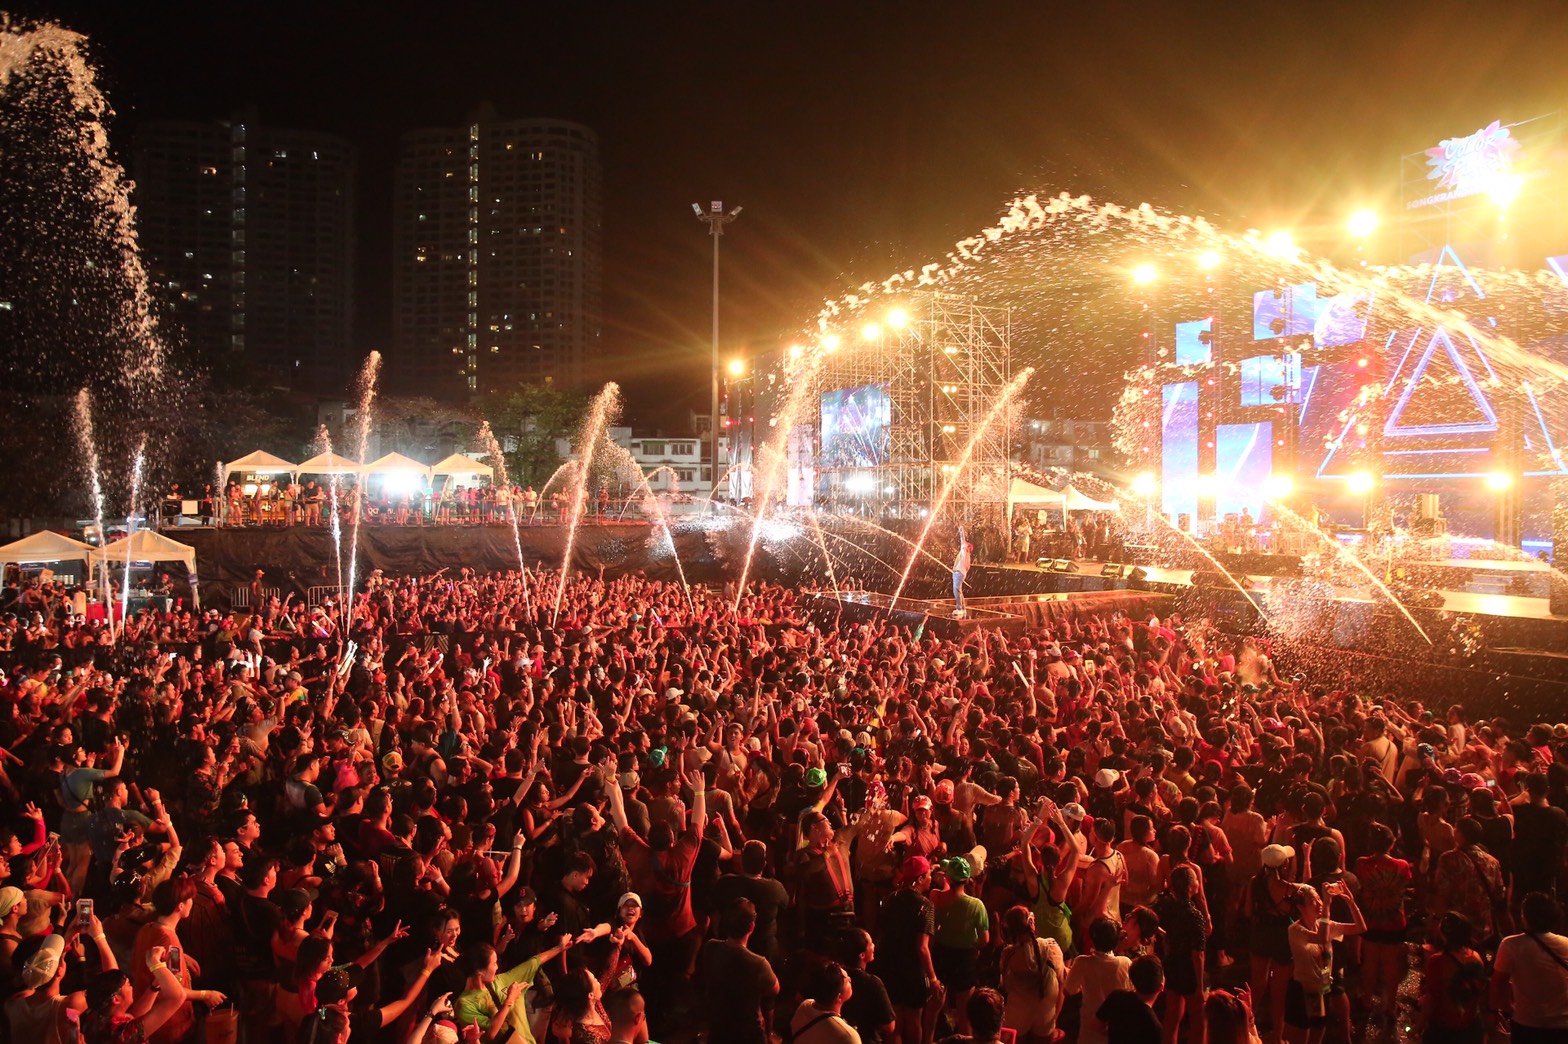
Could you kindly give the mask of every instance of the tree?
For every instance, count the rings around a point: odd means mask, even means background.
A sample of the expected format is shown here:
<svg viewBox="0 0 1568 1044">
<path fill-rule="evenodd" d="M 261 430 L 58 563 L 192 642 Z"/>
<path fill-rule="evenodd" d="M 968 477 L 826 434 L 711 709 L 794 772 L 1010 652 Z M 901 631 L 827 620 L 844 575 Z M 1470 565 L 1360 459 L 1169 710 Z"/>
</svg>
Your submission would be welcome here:
<svg viewBox="0 0 1568 1044">
<path fill-rule="evenodd" d="M 512 445 L 513 449 L 506 454 L 509 477 L 513 483 L 540 486 L 563 464 L 556 445 L 556 439 L 573 437 L 587 411 L 588 397 L 580 392 L 566 391 L 547 386 L 531 386 L 487 397 L 481 407 L 502 447 Z"/>
</svg>

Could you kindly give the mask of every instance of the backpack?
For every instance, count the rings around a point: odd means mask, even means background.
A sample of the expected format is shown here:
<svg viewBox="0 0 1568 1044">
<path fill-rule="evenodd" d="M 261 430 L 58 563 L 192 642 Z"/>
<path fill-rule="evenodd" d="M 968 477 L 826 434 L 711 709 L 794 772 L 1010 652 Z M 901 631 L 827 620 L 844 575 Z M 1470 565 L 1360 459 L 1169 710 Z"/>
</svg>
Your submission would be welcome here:
<svg viewBox="0 0 1568 1044">
<path fill-rule="evenodd" d="M 1476 1019 L 1485 1008 L 1491 985 L 1491 979 L 1483 962 L 1478 959 L 1465 960 L 1453 954 L 1446 954 L 1457 966 L 1449 984 L 1449 1002 L 1468 1022 Z"/>
</svg>

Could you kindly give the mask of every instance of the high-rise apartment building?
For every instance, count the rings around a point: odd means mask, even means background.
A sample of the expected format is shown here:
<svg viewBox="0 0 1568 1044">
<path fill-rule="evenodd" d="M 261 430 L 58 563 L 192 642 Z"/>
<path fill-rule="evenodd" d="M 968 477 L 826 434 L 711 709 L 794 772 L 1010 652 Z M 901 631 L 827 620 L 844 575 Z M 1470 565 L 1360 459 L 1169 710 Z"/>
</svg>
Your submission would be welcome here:
<svg viewBox="0 0 1568 1044">
<path fill-rule="evenodd" d="M 343 139 L 322 133 L 265 126 L 250 112 L 222 122 L 151 122 L 137 134 L 131 163 L 141 247 L 152 281 L 169 305 L 173 321 L 199 357 L 218 371 L 243 374 L 247 379 L 305 391 L 338 391 L 345 380 L 353 333 L 356 149 Z"/>
<path fill-rule="evenodd" d="M 453 401 L 538 383 L 574 388 L 589 384 L 600 335 L 601 233 L 601 176 L 596 133 L 576 123 L 546 119 L 500 120 L 484 108 L 464 127 L 415 131 L 404 136 L 395 175 L 393 376 L 404 389 Z"/>
</svg>

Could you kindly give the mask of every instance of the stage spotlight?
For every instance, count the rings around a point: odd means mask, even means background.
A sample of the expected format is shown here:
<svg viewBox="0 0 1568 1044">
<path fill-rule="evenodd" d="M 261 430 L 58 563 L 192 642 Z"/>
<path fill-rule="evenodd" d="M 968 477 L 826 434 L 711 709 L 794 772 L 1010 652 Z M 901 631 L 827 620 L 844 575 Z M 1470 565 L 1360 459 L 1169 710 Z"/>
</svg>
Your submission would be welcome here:
<svg viewBox="0 0 1568 1044">
<path fill-rule="evenodd" d="M 1346 478 L 1348 491 L 1355 494 L 1366 494 L 1371 492 L 1375 485 L 1375 478 L 1370 472 L 1362 471 L 1353 473 Z"/>
<path fill-rule="evenodd" d="M 1198 255 L 1197 262 L 1199 268 L 1206 271 L 1217 268 L 1221 261 L 1221 256 L 1218 251 L 1212 250 L 1205 250 Z"/>
<path fill-rule="evenodd" d="M 1214 474 L 1205 474 L 1198 476 L 1195 486 L 1197 494 L 1200 498 L 1211 499 L 1215 497 L 1219 491 L 1220 482 L 1218 476 Z"/>
<path fill-rule="evenodd" d="M 881 329 L 877 324 L 871 323 L 862 328 L 862 336 L 864 340 L 869 341 L 877 340 L 881 334 Z"/>
<path fill-rule="evenodd" d="M 1273 474 L 1267 480 L 1264 487 L 1266 496 L 1272 500 L 1279 500 L 1290 496 L 1294 490 L 1294 483 L 1288 475 L 1280 474 Z"/>
<path fill-rule="evenodd" d="M 1347 227 L 1352 235 L 1358 238 L 1367 238 L 1378 227 L 1379 221 L 1377 213 L 1370 209 L 1363 208 L 1356 211 L 1348 218 Z"/>
<path fill-rule="evenodd" d="M 1143 497 L 1151 496 L 1158 490 L 1158 481 L 1152 473 L 1145 472 L 1136 475 L 1131 484 L 1132 491 L 1137 495 Z"/>
<path fill-rule="evenodd" d="M 803 350 L 800 345 L 790 346 L 788 353 L 791 360 L 799 360 L 803 354 Z"/>
<path fill-rule="evenodd" d="M 1157 270 L 1154 265 L 1147 263 L 1141 263 L 1134 268 L 1132 272 L 1133 281 L 1140 285 L 1146 285 L 1154 282 L 1158 275 Z"/>
<path fill-rule="evenodd" d="M 1509 474 L 1502 472 L 1490 472 L 1485 477 L 1485 484 L 1488 489 L 1495 491 L 1502 491 L 1507 489 L 1512 485 L 1513 479 Z"/>
<path fill-rule="evenodd" d="M 1486 193 L 1500 210 L 1506 210 L 1514 201 L 1521 191 L 1523 179 L 1519 174 L 1498 174 L 1489 179 Z"/>
<path fill-rule="evenodd" d="M 1068 559 L 1056 559 L 1051 561 L 1050 570 L 1057 573 L 1075 573 L 1077 569 L 1076 563 Z"/>
<path fill-rule="evenodd" d="M 731 376 L 737 378 L 744 376 L 746 369 L 746 365 L 744 360 L 737 358 L 730 361 L 728 365 L 728 371 Z"/>
<path fill-rule="evenodd" d="M 908 314 L 903 308 L 894 308 L 889 313 L 887 319 L 887 323 L 891 328 L 898 329 L 902 329 L 907 325 L 908 319 Z"/>
<path fill-rule="evenodd" d="M 1278 230 L 1269 234 L 1263 244 L 1266 253 L 1272 256 L 1280 258 L 1292 258 L 1298 253 L 1298 249 L 1290 232 L 1285 230 Z"/>
<path fill-rule="evenodd" d="M 836 351 L 840 346 L 840 338 L 835 334 L 829 334 L 823 338 L 822 344 L 825 350 L 830 353 Z"/>
</svg>

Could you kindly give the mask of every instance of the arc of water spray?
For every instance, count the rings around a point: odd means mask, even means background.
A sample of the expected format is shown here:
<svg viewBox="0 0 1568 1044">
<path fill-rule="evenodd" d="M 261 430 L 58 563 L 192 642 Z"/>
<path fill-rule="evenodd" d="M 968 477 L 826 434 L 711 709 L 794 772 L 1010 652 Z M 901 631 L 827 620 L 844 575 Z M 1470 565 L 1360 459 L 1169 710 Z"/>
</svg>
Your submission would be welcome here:
<svg viewBox="0 0 1568 1044">
<path fill-rule="evenodd" d="M 1356 556 L 1345 547 L 1292 510 L 1276 500 L 1267 499 L 1269 506 L 1297 522 L 1310 531 L 1333 552 L 1337 559 L 1350 565 L 1366 577 L 1377 591 L 1394 606 L 1429 645 L 1433 644 L 1432 640 L 1406 606 L 1398 600 L 1389 587 L 1381 580 Z"/>
<path fill-rule="evenodd" d="M 579 469 L 573 489 L 573 501 L 565 551 L 553 609 L 551 625 L 555 626 L 559 616 L 576 536 L 581 520 L 589 477 L 599 439 L 604 436 L 619 396 L 619 386 L 614 382 L 608 382 L 601 390 L 590 405 L 579 450 Z"/>
<path fill-rule="evenodd" d="M 516 499 L 512 495 L 504 456 L 488 420 L 483 420 L 476 438 L 485 446 L 486 454 L 492 458 L 495 480 L 506 493 L 509 520 L 523 588 L 525 606 L 531 617 L 532 609 L 529 576 L 521 544 Z"/>
<path fill-rule="evenodd" d="M 126 560 L 125 570 L 122 580 L 121 612 L 120 627 L 122 635 L 128 627 L 129 618 L 128 614 L 131 585 L 132 552 L 137 506 L 144 469 L 147 436 L 143 435 L 138 445 L 134 460 L 131 480 L 129 509 L 127 517 Z"/>
<path fill-rule="evenodd" d="M 976 447 L 999 415 L 1003 413 L 1011 399 L 1027 382 L 1034 372 L 1033 367 L 1026 367 L 1005 387 L 998 400 L 976 428 L 958 461 L 949 474 L 937 499 L 930 507 L 926 523 L 922 529 L 890 602 L 888 611 L 891 613 L 897 602 L 930 533 L 958 480 L 967 467 Z"/>
<path fill-rule="evenodd" d="M 77 433 L 80 446 L 87 468 L 94 515 L 100 547 L 105 547 L 107 543 L 105 528 L 104 499 L 100 471 L 100 462 L 96 442 L 89 389 L 85 388 L 79 390 L 76 400 Z M 112 601 L 106 558 L 100 581 L 103 604 L 107 610 Z M 111 625 L 110 636 L 112 641 L 113 629 Z"/>
<path fill-rule="evenodd" d="M 816 511 L 807 512 L 817 541 L 821 551 L 835 599 L 839 598 L 840 593 L 831 556 L 828 551 L 824 535 Z"/>
<path fill-rule="evenodd" d="M 377 391 L 377 383 L 382 357 L 378 351 L 370 351 L 360 375 L 355 429 L 357 440 L 355 459 L 363 468 L 371 430 L 371 415 Z M 357 571 L 358 532 L 364 513 L 366 499 L 362 472 L 356 489 L 356 510 L 352 523 L 344 614 L 344 642 L 352 629 Z"/>
</svg>

